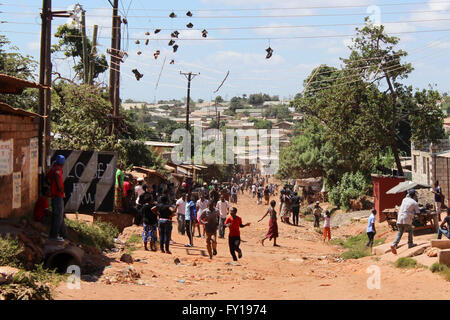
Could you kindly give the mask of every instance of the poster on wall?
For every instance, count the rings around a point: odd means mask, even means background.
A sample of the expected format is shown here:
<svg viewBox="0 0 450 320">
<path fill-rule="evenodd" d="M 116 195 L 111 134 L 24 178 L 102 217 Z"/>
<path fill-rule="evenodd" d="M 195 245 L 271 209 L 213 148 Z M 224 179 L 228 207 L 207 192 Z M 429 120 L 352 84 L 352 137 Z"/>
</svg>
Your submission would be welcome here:
<svg viewBox="0 0 450 320">
<path fill-rule="evenodd" d="M 20 208 L 21 206 L 21 172 L 14 172 L 13 175 L 13 203 L 12 208 L 15 209 Z"/>
<path fill-rule="evenodd" d="M 29 172 L 30 176 L 29 181 L 30 185 L 29 188 L 30 196 L 30 200 L 33 201 L 37 199 L 38 195 L 38 164 L 39 166 L 38 159 L 38 138 L 34 138 L 30 139 L 30 146 L 29 150 L 30 158 L 30 165 Z"/>
<path fill-rule="evenodd" d="M 9 175 L 12 173 L 13 169 L 13 139 L 8 139 L 10 140 L 0 140 L 0 176 L 5 175 Z"/>
</svg>

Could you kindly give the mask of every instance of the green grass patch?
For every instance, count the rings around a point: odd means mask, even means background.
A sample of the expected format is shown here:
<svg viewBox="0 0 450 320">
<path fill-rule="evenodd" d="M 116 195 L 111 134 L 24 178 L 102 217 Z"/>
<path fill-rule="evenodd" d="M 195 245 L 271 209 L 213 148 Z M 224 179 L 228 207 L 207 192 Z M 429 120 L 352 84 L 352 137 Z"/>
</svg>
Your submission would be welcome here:
<svg viewBox="0 0 450 320">
<path fill-rule="evenodd" d="M 60 283 L 58 282 L 66 281 L 69 275 L 70 274 L 64 273 L 66 274 L 61 274 L 56 271 L 56 269 L 52 270 L 44 268 L 43 263 L 35 265 L 35 267 L 31 272 L 35 280 L 44 283 L 49 283 L 53 285 L 57 285 Z"/>
<path fill-rule="evenodd" d="M 131 246 L 127 248 L 126 253 L 127 254 L 132 255 L 132 253 L 137 250 L 138 250 L 138 248 L 134 246 Z"/>
<path fill-rule="evenodd" d="M 341 254 L 341 258 L 346 259 L 344 260 L 351 259 L 357 259 L 371 255 L 371 249 L 365 246 L 369 240 L 366 233 L 361 233 L 360 235 L 351 237 L 346 240 L 339 238 L 333 239 L 329 242 L 335 245 L 339 245 L 349 250 Z M 383 238 L 374 240 L 374 246 L 384 243 L 385 239 Z"/>
<path fill-rule="evenodd" d="M 101 252 L 106 249 L 110 249 L 114 247 L 114 239 L 118 236 L 119 232 L 117 228 L 111 224 L 106 222 L 102 222 L 98 221 L 91 224 L 81 221 L 65 219 L 67 228 L 71 228 L 78 234 L 80 242 L 86 245 L 94 246 Z"/>
<path fill-rule="evenodd" d="M 18 240 L 8 235 L 4 237 L 0 236 L 0 266 L 9 266 L 19 268 L 23 268 L 23 262 L 21 256 L 24 250 L 23 246 Z"/>
<path fill-rule="evenodd" d="M 398 268 L 415 268 L 417 265 L 417 261 L 412 258 L 406 257 L 402 257 L 395 261 L 394 266 Z"/>
<path fill-rule="evenodd" d="M 443 264 L 440 264 L 436 262 L 430 268 L 430 270 L 434 273 L 438 273 L 444 277 L 447 281 L 450 281 L 450 268 Z"/>
<path fill-rule="evenodd" d="M 305 216 L 304 220 L 311 222 L 314 222 L 314 217 L 310 215 L 306 216 Z"/>
<path fill-rule="evenodd" d="M 142 240 L 142 236 L 139 234 L 133 234 L 126 242 L 126 244 L 131 244 L 140 243 Z"/>
</svg>

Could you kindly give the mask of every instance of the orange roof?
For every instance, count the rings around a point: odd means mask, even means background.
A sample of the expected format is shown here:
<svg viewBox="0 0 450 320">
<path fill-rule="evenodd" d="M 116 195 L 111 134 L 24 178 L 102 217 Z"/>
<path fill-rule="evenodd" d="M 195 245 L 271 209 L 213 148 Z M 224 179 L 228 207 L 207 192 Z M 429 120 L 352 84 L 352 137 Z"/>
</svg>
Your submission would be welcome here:
<svg viewBox="0 0 450 320">
<path fill-rule="evenodd" d="M 49 88 L 47 87 L 34 82 L 29 81 L 8 75 L 0 73 L 0 93 L 21 94 L 25 88 Z"/>
</svg>

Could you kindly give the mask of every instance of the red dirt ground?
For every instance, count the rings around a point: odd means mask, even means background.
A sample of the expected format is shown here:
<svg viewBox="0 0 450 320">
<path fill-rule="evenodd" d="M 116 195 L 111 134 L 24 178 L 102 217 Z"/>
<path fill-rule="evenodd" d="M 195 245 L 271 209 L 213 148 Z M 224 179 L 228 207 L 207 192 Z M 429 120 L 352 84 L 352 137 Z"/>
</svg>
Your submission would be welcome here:
<svg viewBox="0 0 450 320">
<path fill-rule="evenodd" d="M 175 222 L 171 237 L 175 242 L 171 247 L 172 255 L 145 251 L 140 243 L 137 250 L 132 253 L 134 259 L 143 259 L 144 263 L 140 262 L 133 263 L 132 267 L 141 273 L 141 281 L 145 284 L 105 284 L 104 279 L 109 275 L 123 269 L 129 265 L 119 261 L 121 253 L 111 254 L 110 258 L 115 258 L 111 265 L 96 282 L 81 281 L 81 290 L 68 289 L 66 284 L 60 284 L 55 291 L 55 299 L 112 299 L 116 300 L 135 299 L 269 299 L 273 300 L 280 299 L 448 299 L 450 292 L 449 284 L 440 276 L 422 268 L 406 270 L 399 269 L 387 262 L 383 262 L 372 256 L 356 260 L 344 260 L 336 259 L 343 251 L 341 247 L 323 243 L 320 236 L 314 229 L 311 222 L 301 219 L 298 227 L 279 223 L 279 247 L 273 247 L 271 241 L 266 241 L 264 248 L 259 241 L 268 230 L 268 217 L 258 224 L 267 207 L 258 204 L 248 195 L 240 195 L 239 202 L 236 206 L 244 224 L 250 222 L 252 226 L 241 229 L 243 258 L 239 260 L 240 266 L 226 265 L 232 261 L 228 248 L 227 238 L 218 240 L 218 255 L 211 260 L 207 257 L 201 255 L 201 251 L 206 249 L 205 239 L 194 237 L 194 248 L 187 250 L 184 246 L 188 239 L 178 234 Z M 365 230 L 365 222 L 355 222 L 347 226 L 332 230 L 332 237 L 340 237 L 344 235 L 355 235 Z M 371 265 L 377 265 L 381 271 L 381 289 L 368 290 L 367 281 L 370 275 L 366 270 Z M 126 229 L 121 238 L 128 238 L 133 233 L 141 234 L 141 227 L 134 226 Z M 389 242 L 394 237 L 394 232 L 387 232 Z M 181 264 L 174 264 L 174 258 L 180 258 Z M 380 225 L 379 234 L 383 231 Z"/>
</svg>

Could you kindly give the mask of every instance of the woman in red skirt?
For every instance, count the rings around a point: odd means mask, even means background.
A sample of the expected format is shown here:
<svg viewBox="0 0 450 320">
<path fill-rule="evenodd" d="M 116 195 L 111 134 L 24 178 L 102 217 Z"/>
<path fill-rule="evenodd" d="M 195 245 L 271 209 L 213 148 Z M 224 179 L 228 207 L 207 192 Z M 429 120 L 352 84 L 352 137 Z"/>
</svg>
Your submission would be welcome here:
<svg viewBox="0 0 450 320">
<path fill-rule="evenodd" d="M 270 206 L 265 214 L 258 222 L 262 221 L 268 214 L 269 216 L 269 229 L 267 234 L 261 241 L 261 243 L 264 247 L 264 242 L 268 237 L 270 241 L 271 240 L 274 239 L 274 246 L 280 246 L 276 244 L 276 239 L 278 236 L 278 229 L 276 212 L 275 210 L 276 202 L 277 201 L 273 200 L 270 202 Z"/>
</svg>

